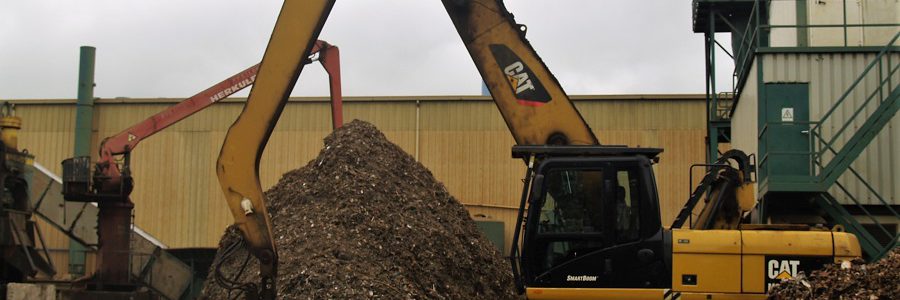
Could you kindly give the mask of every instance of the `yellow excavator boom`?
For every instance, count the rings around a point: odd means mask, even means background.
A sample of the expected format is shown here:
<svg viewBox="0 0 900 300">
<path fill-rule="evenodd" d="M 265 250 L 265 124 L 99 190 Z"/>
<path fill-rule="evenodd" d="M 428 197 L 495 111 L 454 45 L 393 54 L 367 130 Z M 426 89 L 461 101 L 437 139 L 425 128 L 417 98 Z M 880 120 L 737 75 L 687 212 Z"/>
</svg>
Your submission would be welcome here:
<svg viewBox="0 0 900 300">
<path fill-rule="evenodd" d="M 250 251 L 259 260 L 261 281 L 258 296 L 265 299 L 275 299 L 275 278 L 277 274 L 277 253 L 272 234 L 271 221 L 266 210 L 265 201 L 258 174 L 260 158 L 295 83 L 335 1 L 331 0 L 291 0 L 285 2 L 279 16 L 259 69 L 257 77 L 244 109 L 228 131 L 217 162 L 217 175 L 230 209 Z"/>
<path fill-rule="evenodd" d="M 598 140 L 566 94 L 559 83 L 525 38 L 526 27 L 515 22 L 512 14 L 508 12 L 501 0 L 443 0 L 444 5 L 457 30 L 487 86 L 511 133 L 519 145 L 563 144 L 582 145 L 598 144 Z"/>
</svg>

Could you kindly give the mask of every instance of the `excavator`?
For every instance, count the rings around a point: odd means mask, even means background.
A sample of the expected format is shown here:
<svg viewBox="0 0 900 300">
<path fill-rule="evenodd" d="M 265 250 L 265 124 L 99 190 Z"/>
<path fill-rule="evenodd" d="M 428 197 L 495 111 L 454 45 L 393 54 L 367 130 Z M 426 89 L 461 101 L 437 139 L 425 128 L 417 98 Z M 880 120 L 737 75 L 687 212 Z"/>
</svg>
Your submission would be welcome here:
<svg viewBox="0 0 900 300">
<path fill-rule="evenodd" d="M 525 37 L 527 27 L 516 22 L 501 0 L 441 0 L 516 142 L 511 155 L 527 164 L 511 258 L 518 291 L 530 299 L 765 299 L 768 288 L 782 279 L 838 261 L 861 256 L 860 247 L 853 234 L 797 226 L 746 224 L 752 207 L 753 159 L 739 151 L 729 152 L 713 164 L 707 165 L 707 173 L 671 227 L 663 226 L 653 169 L 663 149 L 602 145 Z M 260 261 L 260 283 L 252 285 L 247 299 L 275 299 L 278 257 L 258 175 L 259 159 L 303 66 L 303 58 L 313 46 L 336 0 L 286 0 L 278 17 L 245 109 L 228 131 L 217 164 L 217 174 L 228 204 L 250 253 Z M 703 207 L 695 221 L 695 208 L 702 203 Z"/>
<path fill-rule="evenodd" d="M 136 284 L 130 273 L 131 247 L 130 231 L 134 204 L 129 199 L 135 183 L 131 174 L 131 154 L 141 141 L 228 97 L 255 83 L 260 66 L 256 64 L 128 128 L 103 140 L 99 148 L 99 158 L 92 171 L 91 156 L 69 158 L 63 161 L 63 194 L 66 201 L 83 202 L 96 202 L 99 208 L 98 227 L 99 244 L 96 273 L 88 281 L 89 288 L 99 290 L 110 290 L 127 291 L 133 289 Z M 329 77 L 333 127 L 338 128 L 343 123 L 339 48 L 321 40 L 314 40 L 310 51 L 296 53 L 303 54 L 303 65 L 319 60 Z"/>
</svg>

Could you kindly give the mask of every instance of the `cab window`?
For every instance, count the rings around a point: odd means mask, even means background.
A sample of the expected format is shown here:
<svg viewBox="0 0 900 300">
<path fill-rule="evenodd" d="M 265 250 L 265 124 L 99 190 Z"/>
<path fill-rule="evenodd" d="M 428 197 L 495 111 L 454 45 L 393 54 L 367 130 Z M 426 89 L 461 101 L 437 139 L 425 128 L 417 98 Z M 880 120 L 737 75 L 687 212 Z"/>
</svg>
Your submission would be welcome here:
<svg viewBox="0 0 900 300">
<path fill-rule="evenodd" d="M 598 233 L 603 231 L 602 216 L 604 212 L 604 207 L 600 185 L 590 183 L 602 180 L 602 172 L 598 170 L 552 170 L 545 174 L 543 202 L 541 207 L 538 233 Z"/>
<path fill-rule="evenodd" d="M 640 230 L 641 200 L 639 172 L 637 166 L 612 166 L 604 169 L 551 169 L 544 173 L 544 177 L 537 232 L 537 236 L 545 242 L 538 256 L 542 258 L 539 272 L 543 272 L 593 252 L 622 244 L 639 241 L 641 237 Z"/>
<path fill-rule="evenodd" d="M 640 238 L 639 221 L 640 223 L 640 199 L 638 175 L 636 169 L 619 169 L 616 174 L 617 183 L 615 195 L 615 212 L 617 241 L 621 243 L 635 241 Z"/>
</svg>

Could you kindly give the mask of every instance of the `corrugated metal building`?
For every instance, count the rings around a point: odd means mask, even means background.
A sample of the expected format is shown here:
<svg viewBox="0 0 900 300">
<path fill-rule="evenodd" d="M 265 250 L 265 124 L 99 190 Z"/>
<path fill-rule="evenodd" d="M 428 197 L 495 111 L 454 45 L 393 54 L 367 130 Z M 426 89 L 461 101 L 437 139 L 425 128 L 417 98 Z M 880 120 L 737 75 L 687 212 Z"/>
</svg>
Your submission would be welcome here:
<svg viewBox="0 0 900 300">
<path fill-rule="evenodd" d="M 360 119 L 374 123 L 391 140 L 421 161 L 473 214 L 505 222 L 505 248 L 509 248 L 524 172 L 524 163 L 510 158 L 510 148 L 514 142 L 493 102 L 485 96 L 458 97 L 349 97 L 345 99 L 345 120 Z M 227 130 L 243 107 L 242 99 L 232 99 L 213 106 L 145 140 L 132 154 L 133 175 L 136 182 L 132 198 L 135 203 L 135 224 L 172 248 L 215 247 L 225 227 L 233 221 L 228 211 L 215 174 L 215 162 Z M 705 140 L 704 99 L 702 95 L 626 95 L 622 96 L 574 96 L 575 103 L 602 143 L 665 148 L 660 164 L 656 166 L 664 225 L 670 222 L 689 194 L 688 170 L 691 164 L 703 162 Z M 330 109 L 326 98 L 293 98 L 286 107 L 262 158 L 260 174 L 264 188 L 272 187 L 284 172 L 303 166 L 318 154 L 324 137 L 330 132 Z M 73 146 L 74 100 L 16 100 L 18 114 L 24 121 L 19 145 L 36 155 L 36 160 L 58 174 L 61 170 L 60 161 L 70 156 Z M 179 101 L 175 99 L 101 99 L 96 102 L 94 118 L 93 154 L 101 140 Z M 49 248 L 67 249 L 67 239 L 44 225 Z M 65 266 L 65 251 L 56 251 L 57 266 Z"/>
<path fill-rule="evenodd" d="M 757 199 L 761 202 L 756 221 L 839 225 L 856 234 L 866 257 L 871 259 L 880 257 L 900 241 L 900 160 L 897 156 L 900 151 L 900 120 L 895 116 L 900 102 L 900 4 L 896 1 L 723 1 L 695 0 L 694 31 L 705 35 L 709 49 L 706 54 L 708 62 L 715 63 L 715 32 L 731 33 L 735 81 L 730 91 L 734 94 L 733 110 L 725 118 L 709 124 L 729 133 L 730 146 L 758 157 Z M 716 86 L 709 90 L 711 102 L 715 103 Z M 707 68 L 707 78 L 714 78 L 715 68 Z"/>
<path fill-rule="evenodd" d="M 808 87 L 808 120 L 820 120 L 836 103 L 875 57 L 877 53 L 776 53 L 759 55 L 763 70 L 762 77 L 764 85 L 802 84 Z M 900 203 L 900 162 L 893 157 L 900 149 L 900 119 L 894 117 L 851 166 L 865 181 L 856 180 L 852 173 L 843 174 L 839 180 L 850 193 L 846 193 L 833 186 L 829 192 L 843 203 L 852 203 L 851 195 L 864 204 L 879 204 L 877 199 L 865 184 L 870 186 L 893 204 Z M 760 128 L 764 128 L 759 119 L 758 80 L 756 76 L 748 76 L 747 87 L 741 95 L 733 117 L 733 148 L 746 149 L 751 153 L 756 153 L 755 149 L 759 149 Z M 846 102 L 838 106 L 827 121 L 820 126 L 824 137 L 833 137 L 846 122 L 852 121 L 852 128 L 859 128 L 865 120 L 864 116 L 850 120 L 879 82 L 878 73 L 873 73 L 866 76 L 860 85 L 868 88 L 857 88 L 847 98 Z M 841 148 L 853 134 L 841 134 L 836 141 L 835 148 Z M 872 112 L 879 103 L 873 100 L 863 109 L 863 114 Z M 750 68 L 750 74 L 757 74 L 757 65 Z M 830 160 L 834 155 L 825 152 L 824 160 Z M 894 54 L 891 60 L 900 61 L 900 54 Z M 900 82 L 895 78 L 893 84 L 897 86 Z"/>
<path fill-rule="evenodd" d="M 761 55 L 764 84 L 802 83 L 808 85 L 809 108 L 809 120 L 821 120 L 836 105 L 836 110 L 820 125 L 823 137 L 837 137 L 834 147 L 839 150 L 847 144 L 855 130 L 863 125 L 867 116 L 873 112 L 880 103 L 876 101 L 865 102 L 870 94 L 876 92 L 882 78 L 875 72 L 866 74 L 859 88 L 853 89 L 843 104 L 836 103 L 875 58 L 878 53 L 821 53 L 813 54 L 791 53 L 777 53 Z M 851 172 L 844 174 L 838 179 L 849 192 L 844 192 L 837 187 L 832 187 L 829 192 L 843 203 L 852 204 L 851 195 L 865 205 L 879 205 L 878 200 L 865 185 L 869 184 L 873 190 L 881 194 L 889 203 L 900 204 L 900 161 L 894 157 L 900 152 L 900 118 L 892 118 L 888 124 L 850 166 L 864 179 L 858 181 Z M 851 122 L 852 128 L 844 134 L 837 133 L 846 122 Z M 892 76 L 893 86 L 900 86 L 900 77 Z M 822 160 L 827 161 L 833 159 L 833 154 L 826 152 Z M 854 112 L 863 107 L 863 114 L 854 119 Z M 894 53 L 891 59 L 900 62 L 900 53 Z M 880 92 L 887 94 L 888 90 Z M 886 75 L 886 69 L 882 75 Z"/>
</svg>

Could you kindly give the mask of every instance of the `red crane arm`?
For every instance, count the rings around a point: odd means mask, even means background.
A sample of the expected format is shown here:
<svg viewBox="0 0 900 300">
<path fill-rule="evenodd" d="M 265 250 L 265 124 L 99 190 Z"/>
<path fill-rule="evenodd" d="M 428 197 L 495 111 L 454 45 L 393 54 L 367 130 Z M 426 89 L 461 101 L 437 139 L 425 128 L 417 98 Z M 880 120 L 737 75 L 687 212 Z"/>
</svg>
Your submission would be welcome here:
<svg viewBox="0 0 900 300">
<path fill-rule="evenodd" d="M 312 48 L 312 53 L 318 52 L 318 60 L 322 65 L 329 77 L 330 91 L 332 107 L 332 113 L 333 129 L 337 129 L 343 124 L 342 113 L 342 94 L 340 66 L 340 59 L 339 48 L 319 39 Z"/>
<path fill-rule="evenodd" d="M 244 70 L 217 84 L 171 107 L 148 118 L 113 136 L 106 138 L 101 144 L 101 162 L 107 157 L 123 154 L 133 149 L 140 141 L 221 100 L 253 84 L 260 64 L 258 64 Z"/>
<path fill-rule="evenodd" d="M 98 164 L 107 180 L 107 184 L 118 185 L 121 179 L 121 173 L 115 162 L 115 156 L 125 154 L 133 150 L 142 140 L 247 87 L 254 83 L 259 67 L 258 63 L 193 96 L 126 129 L 115 135 L 108 137 L 101 142 L 100 156 Z M 311 52 L 318 61 L 322 64 L 329 76 L 332 107 L 333 128 L 337 128 L 343 123 L 342 116 L 342 101 L 339 52 L 339 48 L 319 39 L 315 44 Z"/>
</svg>

